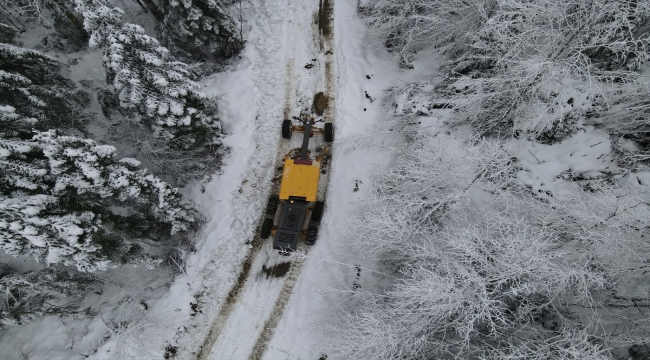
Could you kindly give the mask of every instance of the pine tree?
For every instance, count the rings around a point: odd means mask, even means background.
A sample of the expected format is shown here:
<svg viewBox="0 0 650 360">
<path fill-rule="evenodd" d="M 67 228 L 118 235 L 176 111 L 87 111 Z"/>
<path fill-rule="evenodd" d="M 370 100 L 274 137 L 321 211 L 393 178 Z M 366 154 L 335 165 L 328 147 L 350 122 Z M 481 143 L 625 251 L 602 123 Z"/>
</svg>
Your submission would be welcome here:
<svg viewBox="0 0 650 360">
<path fill-rule="evenodd" d="M 163 0 L 161 4 L 165 17 L 164 24 L 166 29 L 172 29 L 178 38 L 174 43 L 190 52 L 196 57 L 212 59 L 227 58 L 239 52 L 243 46 L 242 41 L 237 35 L 237 28 L 231 16 L 226 12 L 224 2 L 220 0 Z"/>
<path fill-rule="evenodd" d="M 57 31 L 54 36 L 58 44 L 62 46 L 56 49 L 62 51 L 77 51 L 87 44 L 88 34 L 84 29 L 82 23 L 69 7 L 70 3 L 65 0 L 0 0 L 0 15 L 2 15 L 3 20 L 13 25 L 37 22 L 43 25 L 47 28 L 53 28 Z M 65 46 L 65 43 L 72 46 Z"/>
<path fill-rule="evenodd" d="M 32 270 L 22 273 L 4 264 L 0 264 L 0 292 L 4 295 L 0 299 L 0 322 L 13 325 L 19 325 L 24 324 L 37 317 L 45 315 L 61 315 L 86 316 L 88 309 L 79 310 L 78 301 L 82 300 L 82 294 L 87 291 L 99 292 L 101 289 L 95 276 L 91 274 L 68 271 L 52 267 L 42 269 Z"/>
<path fill-rule="evenodd" d="M 0 42 L 5 43 L 11 43 L 17 34 L 18 33 L 17 29 L 9 25 L 2 23 L 0 23 Z"/>
<path fill-rule="evenodd" d="M 22 116 L 34 120 L 27 128 L 21 130 L 29 132 L 33 128 L 40 130 L 47 130 L 51 128 L 65 129 L 72 127 L 80 127 L 88 122 L 88 116 L 84 114 L 81 107 L 86 101 L 86 94 L 77 90 L 72 82 L 64 78 L 59 74 L 60 66 L 58 62 L 51 57 L 34 50 L 24 48 L 6 43 L 0 43 L 0 106 L 9 106 Z M 4 125 L 0 124 L 0 131 Z"/>
<path fill-rule="evenodd" d="M 104 64 L 109 82 L 119 94 L 120 106 L 135 110 L 142 121 L 152 127 L 155 132 L 170 139 L 184 135 L 193 134 L 190 141 L 183 143 L 182 147 L 187 148 L 219 143 L 220 124 L 216 115 L 216 100 L 208 97 L 200 91 L 201 86 L 189 71 L 187 65 L 174 59 L 166 48 L 155 39 L 147 35 L 144 29 L 138 25 L 121 22 L 123 10 L 113 7 L 104 0 L 77 0 L 77 10 L 83 14 L 85 28 L 90 34 L 90 46 L 104 48 Z"/>
<path fill-rule="evenodd" d="M 99 145 L 92 140 L 59 135 L 52 131 L 38 133 L 30 140 L 0 138 L 0 250 L 12 255 L 30 255 L 49 264 L 65 264 L 87 272 L 105 269 L 115 262 L 157 263 L 152 257 L 142 252 L 142 247 L 131 240 L 147 237 L 147 233 L 166 231 L 171 235 L 186 230 L 196 219 L 180 205 L 180 195 L 169 185 L 138 167 L 139 163 L 133 159 L 114 160 L 115 147 L 107 145 Z M 114 209 L 119 206 L 128 209 L 129 215 L 116 214 Z"/>
</svg>

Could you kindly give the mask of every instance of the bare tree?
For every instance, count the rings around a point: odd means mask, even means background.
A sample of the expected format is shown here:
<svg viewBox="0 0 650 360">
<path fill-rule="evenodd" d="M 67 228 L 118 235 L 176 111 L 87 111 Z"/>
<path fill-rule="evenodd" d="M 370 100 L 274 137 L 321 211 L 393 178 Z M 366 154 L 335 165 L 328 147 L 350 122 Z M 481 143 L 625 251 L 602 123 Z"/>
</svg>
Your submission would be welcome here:
<svg viewBox="0 0 650 360">
<path fill-rule="evenodd" d="M 518 131 L 539 136 L 569 122 L 571 127 L 578 127 L 596 111 L 609 108 L 616 93 L 621 91 L 621 83 L 633 84 L 637 79 L 640 66 L 648 59 L 650 40 L 646 22 L 650 16 L 650 1 L 575 0 L 536 2 L 521 0 L 510 0 L 446 2 L 413 0 L 393 2 L 377 1 L 361 9 L 365 19 L 387 41 L 386 46 L 398 53 L 402 62 L 409 63 L 409 53 L 437 47 L 450 55 L 450 60 L 443 68 L 447 78 L 432 95 L 435 99 L 431 105 L 444 104 L 455 109 L 454 121 L 471 124 L 483 134 Z"/>
<path fill-rule="evenodd" d="M 568 184 L 561 197 L 534 195 L 517 184 L 518 163 L 495 142 L 463 143 L 440 136 L 417 140 L 396 162 L 397 166 L 376 185 L 373 198 L 365 200 L 349 242 L 390 265 L 396 281 L 387 288 L 359 291 L 355 305 L 340 318 L 345 326 L 332 332 L 332 344 L 345 358 L 410 359 L 449 355 L 460 357 L 566 359 L 605 358 L 632 345 L 646 343 L 650 330 L 646 304 L 650 304 L 649 291 L 638 291 L 650 254 L 650 247 L 639 237 L 650 222 L 650 209 L 647 190 L 621 187 L 599 183 L 586 184 L 590 191 Z"/>
<path fill-rule="evenodd" d="M 456 54 L 462 51 L 468 42 L 467 36 L 473 33 L 484 24 L 491 17 L 497 2 L 493 0 L 472 0 L 468 1 L 454 0 L 447 1 L 443 0 L 424 1 L 420 0 L 378 0 L 369 2 L 360 7 L 360 11 L 366 23 L 374 28 L 379 36 L 385 39 L 385 45 L 397 57 L 401 64 L 408 66 L 411 61 L 413 53 L 424 48 L 432 46 L 450 54 Z"/>
</svg>

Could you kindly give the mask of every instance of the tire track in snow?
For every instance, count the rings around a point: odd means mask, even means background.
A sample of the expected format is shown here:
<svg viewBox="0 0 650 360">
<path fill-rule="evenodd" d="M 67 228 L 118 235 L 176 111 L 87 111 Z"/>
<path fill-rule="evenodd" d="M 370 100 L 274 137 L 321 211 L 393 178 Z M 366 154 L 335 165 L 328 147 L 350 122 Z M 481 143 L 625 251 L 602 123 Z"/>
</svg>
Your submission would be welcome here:
<svg viewBox="0 0 650 360">
<path fill-rule="evenodd" d="M 209 356 L 212 350 L 242 294 L 246 283 L 251 276 L 253 265 L 263 247 L 267 239 L 261 239 L 259 236 L 261 225 L 265 218 L 265 213 L 263 212 L 259 219 L 251 246 L 244 259 L 242 265 L 242 269 L 234 285 L 233 285 L 206 336 L 196 356 L 196 360 L 206 360 Z M 289 42 L 285 58 L 286 65 L 285 69 L 286 73 L 285 78 L 285 97 L 284 118 L 290 118 L 292 109 L 294 86 L 292 82 L 295 59 L 294 58 L 295 47 L 292 40 Z M 276 164 L 281 164 L 285 154 L 290 150 L 290 143 L 286 141 L 280 141 L 278 145 Z M 271 193 L 275 193 L 279 192 L 279 183 L 274 183 L 271 187 Z M 292 265 L 290 272 L 296 267 Z"/>
<path fill-rule="evenodd" d="M 209 329 L 195 357 L 198 360 L 206 360 L 209 356 L 236 305 L 240 299 L 246 284 L 250 277 L 253 269 L 253 265 L 267 240 L 259 238 L 259 233 L 262 223 L 265 218 L 265 209 L 263 209 L 258 221 L 253 239 L 249 248 L 242 262 L 242 268 L 235 282 L 230 290 Z M 293 75 L 293 54 L 295 47 L 290 45 L 285 53 L 286 68 L 285 81 L 285 104 L 289 104 L 292 98 L 291 90 L 295 88 L 291 82 Z M 284 141 L 279 141 L 277 152 L 276 164 L 279 163 L 277 159 L 282 160 L 285 153 L 289 151 L 290 144 Z M 262 2 L 259 6 L 263 11 L 264 18 L 271 18 L 268 7 L 268 0 Z M 275 193 L 279 191 L 279 184 L 274 183 L 270 188 L 270 193 Z M 256 47 L 261 48 L 260 53 L 268 52 L 268 50 L 263 48 L 266 44 L 256 44 Z M 290 109 L 285 105 L 285 117 L 287 117 L 286 113 Z M 270 11 L 278 10 L 271 7 Z"/>
<path fill-rule="evenodd" d="M 256 236 L 243 262 L 242 269 L 235 283 L 226 298 L 224 304 L 220 310 L 201 347 L 196 357 L 199 360 L 205 360 L 207 358 L 233 310 L 235 305 L 240 297 L 246 281 L 249 277 L 251 272 L 253 262 L 260 251 L 265 241 Z M 258 223 L 257 231 L 258 233 L 260 226 Z"/>
<path fill-rule="evenodd" d="M 262 358 L 266 350 L 276 328 L 282 316 L 302 268 L 305 259 L 297 259 L 292 262 L 290 272 L 286 275 L 284 285 L 279 295 L 276 300 L 270 316 L 265 323 L 263 328 L 248 359 L 251 360 L 257 360 Z"/>
</svg>

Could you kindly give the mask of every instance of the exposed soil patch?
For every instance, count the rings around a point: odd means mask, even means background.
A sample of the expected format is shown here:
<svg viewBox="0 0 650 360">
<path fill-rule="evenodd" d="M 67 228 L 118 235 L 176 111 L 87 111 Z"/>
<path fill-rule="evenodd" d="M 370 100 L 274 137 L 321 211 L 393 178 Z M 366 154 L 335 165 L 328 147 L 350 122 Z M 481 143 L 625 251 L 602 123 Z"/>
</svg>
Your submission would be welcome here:
<svg viewBox="0 0 650 360">
<path fill-rule="evenodd" d="M 326 108 L 327 109 L 328 108 L 329 100 L 324 94 L 323 92 L 320 92 L 315 95 L 313 102 L 313 106 L 312 106 L 314 111 L 317 115 L 322 116 Z"/>
<path fill-rule="evenodd" d="M 267 268 L 264 264 L 261 271 L 265 273 L 267 278 L 271 276 L 276 277 L 281 277 L 285 275 L 289 270 L 291 266 L 291 262 L 284 262 L 272 266 Z"/>
<path fill-rule="evenodd" d="M 328 37 L 331 35 L 331 17 L 333 10 L 330 4 L 330 0 L 320 0 L 319 4 L 318 23 L 319 31 L 323 36 Z"/>
</svg>

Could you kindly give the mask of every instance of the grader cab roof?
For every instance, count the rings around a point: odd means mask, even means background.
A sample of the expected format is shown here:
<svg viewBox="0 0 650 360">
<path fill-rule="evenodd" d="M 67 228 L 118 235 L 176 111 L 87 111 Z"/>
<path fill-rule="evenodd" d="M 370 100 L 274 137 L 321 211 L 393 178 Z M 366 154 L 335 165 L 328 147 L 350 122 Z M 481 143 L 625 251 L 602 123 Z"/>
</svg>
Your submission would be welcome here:
<svg viewBox="0 0 650 360">
<path fill-rule="evenodd" d="M 282 200 L 289 200 L 289 198 L 303 198 L 308 202 L 312 202 L 316 200 L 320 170 L 320 162 L 303 159 L 293 159 L 287 158 L 285 161 L 279 197 Z"/>
</svg>

